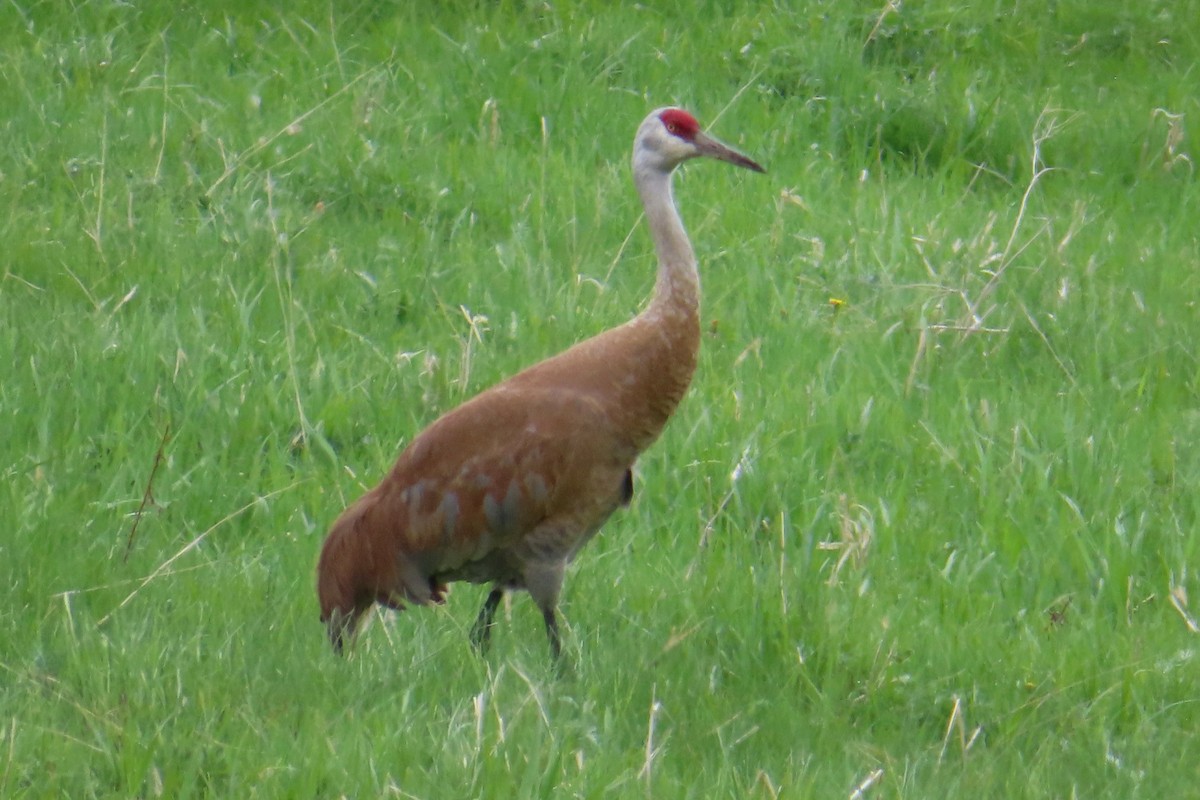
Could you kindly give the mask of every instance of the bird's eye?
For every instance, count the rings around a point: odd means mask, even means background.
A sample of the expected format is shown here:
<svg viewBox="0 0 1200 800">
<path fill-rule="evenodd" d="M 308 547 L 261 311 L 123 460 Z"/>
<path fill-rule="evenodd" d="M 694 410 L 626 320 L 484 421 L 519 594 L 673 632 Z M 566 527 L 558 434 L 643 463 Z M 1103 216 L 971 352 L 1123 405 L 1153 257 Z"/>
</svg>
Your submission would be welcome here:
<svg viewBox="0 0 1200 800">
<path fill-rule="evenodd" d="M 678 126 L 673 123 L 668 123 L 666 127 L 669 133 L 674 134 L 678 134 Z"/>
</svg>

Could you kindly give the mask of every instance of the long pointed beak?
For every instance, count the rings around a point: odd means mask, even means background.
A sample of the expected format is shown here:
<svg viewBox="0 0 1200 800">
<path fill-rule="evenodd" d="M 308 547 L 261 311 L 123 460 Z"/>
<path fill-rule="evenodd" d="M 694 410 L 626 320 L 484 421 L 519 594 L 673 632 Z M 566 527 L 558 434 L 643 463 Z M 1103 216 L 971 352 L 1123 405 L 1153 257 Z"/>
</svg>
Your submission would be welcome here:
<svg viewBox="0 0 1200 800">
<path fill-rule="evenodd" d="M 760 173 L 766 173 L 765 169 L 755 161 L 702 132 L 698 132 L 694 135 L 693 142 L 697 148 L 699 155 L 709 157 Z"/>
</svg>

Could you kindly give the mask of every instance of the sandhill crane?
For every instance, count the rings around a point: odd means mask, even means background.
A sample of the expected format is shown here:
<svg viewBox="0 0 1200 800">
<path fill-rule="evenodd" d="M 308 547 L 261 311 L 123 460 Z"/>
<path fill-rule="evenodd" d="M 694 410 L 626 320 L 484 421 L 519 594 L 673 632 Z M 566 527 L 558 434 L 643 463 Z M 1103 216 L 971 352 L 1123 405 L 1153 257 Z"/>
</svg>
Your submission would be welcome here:
<svg viewBox="0 0 1200 800">
<path fill-rule="evenodd" d="M 411 442 L 384 480 L 345 510 L 334 523 L 320 554 L 317 585 L 322 618 L 333 646 L 339 653 L 361 618 L 375 603 L 398 610 L 409 604 L 443 603 L 447 583 L 459 580 L 493 585 L 470 634 L 479 649 L 487 647 L 496 610 L 506 589 L 526 589 L 542 612 L 554 659 L 561 653 L 556 611 L 566 565 L 618 507 L 629 504 L 633 491 L 632 467 L 637 457 L 658 437 L 686 391 L 695 370 L 700 339 L 699 280 L 694 254 L 672 198 L 672 173 L 679 164 L 695 157 L 710 157 L 762 173 L 762 166 L 703 133 L 693 115 L 677 107 L 654 110 L 640 125 L 634 141 L 631 169 L 660 262 L 652 301 L 637 317 L 526 369 L 441 416 Z"/>
</svg>

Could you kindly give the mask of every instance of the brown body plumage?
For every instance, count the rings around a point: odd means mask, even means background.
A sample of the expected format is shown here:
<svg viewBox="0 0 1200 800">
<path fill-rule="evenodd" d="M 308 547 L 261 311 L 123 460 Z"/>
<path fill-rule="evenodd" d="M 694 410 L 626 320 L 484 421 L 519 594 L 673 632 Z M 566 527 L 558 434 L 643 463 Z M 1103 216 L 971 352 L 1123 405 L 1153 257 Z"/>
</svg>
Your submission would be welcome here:
<svg viewBox="0 0 1200 800">
<path fill-rule="evenodd" d="M 661 263 L 655 295 L 647 309 L 628 323 L 593 337 L 498 384 L 442 416 L 414 439 L 382 482 L 347 509 L 334 524 L 323 547 L 317 571 L 321 617 L 337 650 L 375 602 L 391 608 L 443 601 L 446 583 L 462 580 L 494 585 L 472 634 L 477 644 L 486 645 L 497 605 L 506 589 L 526 589 L 541 609 L 555 656 L 560 651 L 555 611 L 566 565 L 617 508 L 631 500 L 633 462 L 659 435 L 687 389 L 695 368 L 700 339 L 698 278 L 693 255 L 670 195 L 670 173 L 684 159 L 706 155 L 760 171 L 761 167 L 701 133 L 692 116 L 675 108 L 653 112 L 639 128 L 634 150 L 634 174 Z"/>
</svg>

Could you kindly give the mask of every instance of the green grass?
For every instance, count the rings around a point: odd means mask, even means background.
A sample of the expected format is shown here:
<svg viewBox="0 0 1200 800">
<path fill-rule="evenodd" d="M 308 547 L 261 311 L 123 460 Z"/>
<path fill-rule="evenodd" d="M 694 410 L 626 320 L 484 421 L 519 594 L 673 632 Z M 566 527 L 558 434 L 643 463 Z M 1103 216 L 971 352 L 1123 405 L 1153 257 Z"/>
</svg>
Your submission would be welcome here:
<svg viewBox="0 0 1200 800">
<path fill-rule="evenodd" d="M 0 7 L 0 348 L 11 354 L 0 390 L 0 580 L 11 589 L 0 611 L 0 795 L 7 797 L 851 797 L 1188 797 L 1200 779 L 1198 648 L 1200 366 L 1194 345 L 1200 292 L 1200 197 L 1195 176 L 1200 3 L 775 4 L 295 3 L 266 12 L 240 4 L 15 3 Z M 676 190 L 703 268 L 707 333 L 697 381 L 664 437 L 641 461 L 634 501 L 580 557 L 568 579 L 563 606 L 574 669 L 557 678 L 532 604 L 516 597 L 485 660 L 466 641 L 483 590 L 457 586 L 447 607 L 374 620 L 347 661 L 331 655 L 317 619 L 312 570 L 326 527 L 425 423 L 491 382 L 633 314 L 652 288 L 654 262 L 627 171 L 629 142 L 645 112 L 679 102 L 770 169 L 764 178 L 705 163 L 685 168 Z"/>
</svg>

